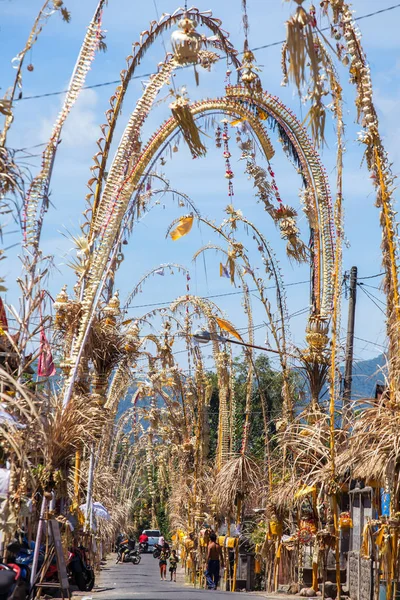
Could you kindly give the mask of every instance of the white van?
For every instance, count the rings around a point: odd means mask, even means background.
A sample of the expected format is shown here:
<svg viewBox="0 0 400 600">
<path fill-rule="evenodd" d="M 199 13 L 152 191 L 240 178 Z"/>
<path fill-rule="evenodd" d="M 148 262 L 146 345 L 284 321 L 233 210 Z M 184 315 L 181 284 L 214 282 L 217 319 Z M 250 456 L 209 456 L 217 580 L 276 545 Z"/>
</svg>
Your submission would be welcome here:
<svg viewBox="0 0 400 600">
<path fill-rule="evenodd" d="M 155 544 L 158 544 L 161 534 L 160 530 L 143 530 L 142 533 L 143 534 L 147 535 L 149 539 L 148 540 L 149 551 L 153 552 Z"/>
</svg>

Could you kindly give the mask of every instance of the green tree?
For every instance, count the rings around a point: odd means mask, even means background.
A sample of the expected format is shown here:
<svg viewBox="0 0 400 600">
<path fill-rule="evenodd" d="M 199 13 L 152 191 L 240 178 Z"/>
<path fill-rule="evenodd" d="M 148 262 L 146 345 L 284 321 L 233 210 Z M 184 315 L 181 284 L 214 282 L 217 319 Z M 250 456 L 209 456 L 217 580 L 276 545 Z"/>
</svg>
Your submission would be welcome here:
<svg viewBox="0 0 400 600">
<path fill-rule="evenodd" d="M 275 423 L 282 413 L 282 390 L 283 382 L 282 373 L 273 368 L 267 354 L 258 354 L 254 360 L 255 373 L 253 377 L 253 387 L 251 409 L 251 427 L 249 435 L 249 450 L 253 456 L 260 458 L 264 457 L 265 445 L 265 432 L 263 411 L 264 409 L 268 423 L 268 432 L 273 446 L 273 437 L 276 432 Z M 245 415 L 246 395 L 246 387 L 248 368 L 248 364 L 244 354 L 234 360 L 235 376 L 235 398 L 236 408 L 234 418 L 234 451 L 239 453 L 242 439 L 242 432 Z M 209 410 L 210 444 L 209 459 L 215 459 L 218 433 L 219 403 L 217 376 L 213 373 L 209 373 L 213 386 L 213 392 L 211 397 Z M 293 371 L 290 375 L 290 384 L 293 391 L 292 397 L 295 405 L 297 403 L 298 391 L 300 387 L 300 380 L 298 374 Z"/>
</svg>

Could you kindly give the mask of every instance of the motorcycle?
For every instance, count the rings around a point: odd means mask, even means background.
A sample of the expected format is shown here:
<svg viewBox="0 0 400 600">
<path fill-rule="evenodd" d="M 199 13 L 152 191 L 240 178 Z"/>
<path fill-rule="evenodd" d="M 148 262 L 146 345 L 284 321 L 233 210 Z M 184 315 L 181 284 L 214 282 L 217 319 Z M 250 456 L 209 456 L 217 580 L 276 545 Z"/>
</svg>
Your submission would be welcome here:
<svg viewBox="0 0 400 600">
<path fill-rule="evenodd" d="M 21 597 L 16 595 L 16 588 L 19 584 L 20 572 L 20 568 L 16 565 L 12 563 L 7 564 L 3 563 L 0 563 L 0 600 L 6 600 L 12 597 L 14 598 Z"/>
<path fill-rule="evenodd" d="M 170 552 L 170 550 L 168 544 L 165 544 L 164 548 L 160 545 L 159 544 L 155 544 L 154 550 L 153 552 L 153 556 L 155 559 L 159 558 L 162 550 L 164 549 L 166 553 L 166 557 L 169 558 Z"/>
<path fill-rule="evenodd" d="M 93 589 L 95 581 L 95 576 L 93 568 L 89 565 L 86 554 L 87 550 L 81 545 L 78 547 L 70 547 L 68 556 L 67 569 L 73 583 L 76 584 L 80 591 L 90 591 Z"/>
<path fill-rule="evenodd" d="M 139 553 L 147 553 L 148 551 L 148 543 L 146 542 L 140 542 L 139 545 Z"/>
<path fill-rule="evenodd" d="M 70 547 L 67 562 L 67 570 L 71 583 L 76 584 L 80 591 L 90 591 L 94 588 L 95 578 L 94 572 L 88 563 L 86 556 L 86 549 L 82 546 L 77 547 Z M 12 562 L 16 564 L 20 569 L 20 578 L 25 586 L 26 590 L 29 590 L 35 544 L 32 541 L 29 545 L 27 541 L 19 542 L 15 540 L 6 547 L 8 552 L 13 557 Z M 56 558 L 54 557 L 47 570 L 44 576 L 44 581 L 48 583 L 58 580 L 58 575 Z M 45 556 L 45 548 L 43 545 L 40 549 L 38 563 L 38 574 L 42 568 Z M 46 589 L 48 593 L 57 592 L 57 588 Z"/>
<path fill-rule="evenodd" d="M 141 560 L 141 556 L 138 550 L 130 550 L 127 544 L 121 544 L 118 550 L 116 564 L 120 562 L 128 563 L 130 562 L 134 564 L 139 564 Z"/>
<path fill-rule="evenodd" d="M 25 537 L 20 538 L 20 540 L 16 538 L 7 545 L 7 550 L 8 564 L 15 564 L 20 570 L 18 582 L 18 593 L 14 590 L 12 598 L 19 598 L 24 599 L 28 596 L 30 589 L 31 570 L 32 566 L 35 545 L 34 541 L 29 544 Z M 52 580 L 57 572 L 56 560 L 49 566 L 44 579 L 47 582 Z M 41 546 L 38 558 L 38 572 L 42 568 L 45 556 L 44 546 Z"/>
</svg>

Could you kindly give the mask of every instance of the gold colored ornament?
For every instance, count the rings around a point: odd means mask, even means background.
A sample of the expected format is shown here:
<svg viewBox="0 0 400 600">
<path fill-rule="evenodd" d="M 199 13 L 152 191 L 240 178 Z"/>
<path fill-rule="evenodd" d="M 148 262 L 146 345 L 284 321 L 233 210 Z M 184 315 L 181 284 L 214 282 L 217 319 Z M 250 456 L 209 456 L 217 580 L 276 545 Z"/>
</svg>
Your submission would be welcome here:
<svg viewBox="0 0 400 600">
<path fill-rule="evenodd" d="M 66 304 L 69 300 L 68 294 L 66 290 L 67 290 L 67 285 L 64 285 L 61 290 L 59 294 L 56 297 L 56 299 L 53 305 L 53 308 L 57 311 L 65 307 Z"/>
<path fill-rule="evenodd" d="M 54 310 L 56 311 L 54 324 L 56 329 L 62 329 L 65 324 L 67 311 L 69 304 L 69 299 L 67 291 L 67 285 L 64 285 L 61 291 L 56 297 L 56 299 L 53 305 Z"/>
<path fill-rule="evenodd" d="M 243 57 L 243 62 L 242 66 L 237 69 L 241 74 L 241 80 L 245 86 L 255 91 L 261 92 L 262 88 L 260 80 L 258 74 L 255 72 L 261 70 L 255 66 L 255 58 L 253 53 L 249 50 L 245 50 Z"/>
<path fill-rule="evenodd" d="M 104 312 L 106 316 L 106 323 L 111 325 L 115 325 L 116 321 L 116 317 L 120 316 L 120 306 L 119 293 L 115 292 L 113 296 L 110 300 L 108 304 L 104 309 Z"/>
<path fill-rule="evenodd" d="M 173 32 L 171 36 L 171 41 L 175 59 L 180 64 L 197 63 L 199 58 L 199 52 L 203 43 L 203 39 L 201 35 L 195 31 L 197 24 L 185 15 L 178 25 L 180 29 Z"/>
<path fill-rule="evenodd" d="M 329 325 L 326 319 L 316 316 L 311 316 L 306 329 L 306 338 L 309 348 L 308 354 L 314 358 L 319 362 L 326 362 L 325 351 L 329 342 L 328 332 L 329 330 Z"/>
</svg>

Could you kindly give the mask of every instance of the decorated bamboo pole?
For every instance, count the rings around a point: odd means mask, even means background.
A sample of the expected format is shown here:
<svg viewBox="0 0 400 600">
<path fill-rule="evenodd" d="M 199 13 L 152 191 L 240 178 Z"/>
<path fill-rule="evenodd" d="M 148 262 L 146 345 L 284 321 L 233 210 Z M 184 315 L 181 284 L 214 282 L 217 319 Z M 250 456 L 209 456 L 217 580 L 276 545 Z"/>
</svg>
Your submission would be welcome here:
<svg viewBox="0 0 400 600">
<path fill-rule="evenodd" d="M 37 40 L 39 35 L 50 16 L 61 8 L 63 3 L 62 0 L 45 0 L 45 1 L 38 13 L 23 50 L 13 59 L 13 63 L 18 62 L 18 66 L 16 66 L 16 72 L 13 85 L 10 93 L 7 99 L 10 106 L 10 113 L 6 117 L 3 129 L 0 133 L 0 147 L 4 147 L 6 144 L 7 133 L 13 121 L 12 107 L 18 87 L 22 87 L 22 69 L 26 55 L 30 51 Z M 70 19 L 69 11 L 64 7 L 61 11 L 64 21 L 68 22 Z M 28 70 L 33 72 L 33 65 L 28 65 Z"/>
<path fill-rule="evenodd" d="M 88 475 L 88 479 L 86 501 L 85 524 L 84 528 L 86 532 L 93 532 L 93 511 L 92 507 L 93 501 L 93 482 L 94 478 L 95 456 L 95 448 L 93 443 L 90 450 L 90 455 Z"/>
<path fill-rule="evenodd" d="M 234 592 L 236 591 L 237 569 L 238 567 L 239 553 L 239 547 L 238 540 L 236 537 L 235 542 L 235 548 L 234 563 L 233 574 L 232 587 L 231 591 Z"/>
<path fill-rule="evenodd" d="M 79 506 L 80 488 L 80 484 L 81 456 L 81 451 L 78 449 L 75 454 L 74 478 L 74 499 L 77 509 Z"/>
<path fill-rule="evenodd" d="M 340 326 L 341 285 L 342 261 L 343 218 L 342 213 L 342 182 L 343 160 L 343 143 L 342 139 L 343 127 L 343 120 L 341 94 L 341 87 L 337 85 L 335 91 L 335 105 L 337 121 L 337 192 L 335 206 L 335 223 L 338 234 L 336 240 L 333 282 L 333 297 L 332 330 L 330 374 L 330 403 L 329 407 L 330 429 L 331 475 L 333 517 L 334 521 L 335 551 L 335 559 L 337 598 L 340 599 L 341 591 L 340 556 L 337 495 L 338 491 L 336 487 L 335 448 L 335 404 L 338 396 L 337 375 L 337 350 L 339 342 Z"/>
</svg>

